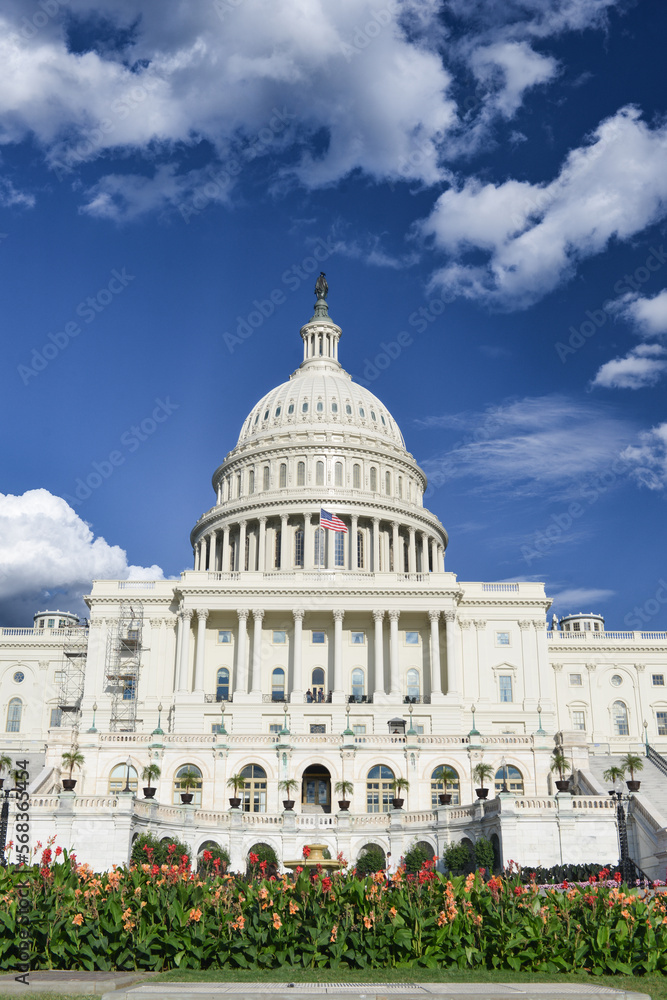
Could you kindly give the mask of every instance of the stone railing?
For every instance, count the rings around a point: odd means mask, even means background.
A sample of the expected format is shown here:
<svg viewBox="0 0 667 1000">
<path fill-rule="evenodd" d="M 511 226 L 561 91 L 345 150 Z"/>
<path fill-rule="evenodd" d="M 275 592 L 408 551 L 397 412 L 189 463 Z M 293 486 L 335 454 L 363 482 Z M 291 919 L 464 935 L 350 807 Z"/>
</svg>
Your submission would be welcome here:
<svg viewBox="0 0 667 1000">
<path fill-rule="evenodd" d="M 637 631 L 615 631 L 599 632 L 589 631 L 573 632 L 555 631 L 551 630 L 546 633 L 550 641 L 562 640 L 562 641 L 598 642 L 611 641 L 616 642 L 620 641 L 636 643 L 660 641 L 667 642 L 667 631 L 653 631 L 649 632 Z"/>
<path fill-rule="evenodd" d="M 575 810 L 615 809 L 616 803 L 611 797 L 597 796 L 593 797 L 587 796 L 572 796 L 572 808 Z"/>
<path fill-rule="evenodd" d="M 334 815 L 320 814 L 299 814 L 297 817 L 297 829 L 324 828 L 332 827 L 336 825 L 336 818 Z"/>
<path fill-rule="evenodd" d="M 53 638 L 61 639 L 65 637 L 71 638 L 72 637 L 80 638 L 82 642 L 87 640 L 89 633 L 88 629 L 80 628 L 45 628 L 41 629 L 37 628 L 22 628 L 4 627 L 0 629 L 0 637 L 44 639 Z"/>
</svg>

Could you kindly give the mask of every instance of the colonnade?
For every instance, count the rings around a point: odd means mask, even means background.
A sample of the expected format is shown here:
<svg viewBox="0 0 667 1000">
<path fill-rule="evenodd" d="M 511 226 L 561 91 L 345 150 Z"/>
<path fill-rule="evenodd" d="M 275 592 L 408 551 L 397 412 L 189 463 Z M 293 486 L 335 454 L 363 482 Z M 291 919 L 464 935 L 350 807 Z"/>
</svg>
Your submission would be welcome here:
<svg viewBox="0 0 667 1000">
<path fill-rule="evenodd" d="M 403 697 L 399 635 L 400 610 L 395 609 L 385 610 L 372 610 L 373 627 L 367 631 L 368 638 L 373 634 L 372 653 L 365 676 L 365 694 L 381 698 L 386 695 L 399 699 Z M 429 695 L 432 700 L 443 695 L 440 649 L 441 641 L 441 621 L 445 620 L 446 658 L 446 694 L 457 699 L 462 694 L 462 665 L 459 623 L 455 612 L 432 609 L 427 612 L 430 627 L 419 632 L 429 648 L 429 677 L 420 681 L 420 696 Z M 204 655 L 209 608 L 183 608 L 178 612 L 176 644 L 176 687 L 179 692 L 205 693 Z M 234 645 L 233 690 L 235 696 L 248 694 L 261 695 L 263 691 L 262 676 L 262 648 L 264 609 L 241 608 L 236 610 L 237 622 Z M 304 691 L 311 683 L 303 678 L 303 630 L 306 611 L 295 607 L 292 611 L 293 627 L 287 652 L 291 652 L 291 678 L 285 692 L 291 701 L 303 701 Z M 333 676 L 326 680 L 336 702 L 344 701 L 353 692 L 346 690 L 343 672 L 343 628 L 346 610 L 337 608 L 331 612 L 333 619 Z M 193 672 L 190 667 L 193 616 L 196 620 L 196 640 Z M 388 625 L 389 675 L 385 670 L 386 621 Z M 250 657 L 248 629 L 252 619 L 252 648 Z M 317 628 L 321 626 L 322 612 L 317 611 Z"/>
<path fill-rule="evenodd" d="M 444 572 L 444 546 L 438 537 L 429 531 L 383 518 L 354 514 L 341 517 L 348 529 L 337 549 L 336 537 L 339 533 L 319 528 L 319 515 L 312 513 L 293 515 L 285 513 L 271 517 L 265 515 L 252 519 L 244 519 L 226 524 L 222 529 L 215 529 L 198 541 L 194 551 L 194 570 L 267 572 L 274 570 L 316 569 L 411 573 Z"/>
</svg>

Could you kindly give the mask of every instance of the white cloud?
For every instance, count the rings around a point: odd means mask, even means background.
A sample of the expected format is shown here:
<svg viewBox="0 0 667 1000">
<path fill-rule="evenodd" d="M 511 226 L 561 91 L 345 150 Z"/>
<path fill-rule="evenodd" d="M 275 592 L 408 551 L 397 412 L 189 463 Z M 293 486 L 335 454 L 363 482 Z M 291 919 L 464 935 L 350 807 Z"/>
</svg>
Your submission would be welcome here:
<svg viewBox="0 0 667 1000">
<path fill-rule="evenodd" d="M 622 301 L 620 310 L 622 315 L 636 326 L 642 336 L 658 336 L 667 332 L 667 288 L 652 297 L 644 297 L 634 293 L 629 293 Z"/>
<path fill-rule="evenodd" d="M 494 107 L 504 118 L 512 118 L 522 103 L 525 91 L 535 86 L 546 82 L 554 77 L 557 71 L 557 63 L 553 58 L 547 57 L 533 51 L 527 43 L 523 42 L 498 42 L 473 50 L 470 59 L 470 64 L 476 79 L 487 84 L 500 74 L 502 81 L 492 101 L 487 107 Z"/>
<path fill-rule="evenodd" d="M 156 169 L 152 177 L 129 174 L 117 174 L 107 175 L 85 192 L 86 203 L 81 207 L 81 211 L 94 217 L 108 219 L 119 222 L 127 222 L 149 212 L 162 210 L 168 206 L 182 209 L 185 218 L 197 213 L 211 202 L 226 203 L 234 183 L 229 176 L 195 169 L 177 177 L 174 165 L 162 165 Z"/>
<path fill-rule="evenodd" d="M 548 495 L 551 499 L 567 497 L 577 493 L 598 473 L 606 471 L 635 436 L 629 424 L 610 415 L 604 407 L 575 401 L 556 395 L 510 401 L 481 413 L 461 414 L 428 418 L 420 423 L 424 426 L 450 427 L 462 434 L 462 439 L 444 452 L 421 462 L 432 486 L 437 487 L 451 480 L 469 478 L 478 481 L 477 492 L 501 493 L 506 497 Z"/>
<path fill-rule="evenodd" d="M 45 604 L 57 601 L 60 607 L 82 612 L 81 598 L 95 578 L 126 579 L 163 579 L 163 570 L 158 566 L 145 567 L 129 565 L 125 551 L 118 546 L 110 545 L 101 537 L 95 538 L 90 528 L 64 500 L 43 489 L 35 489 L 18 496 L 0 494 L 0 624 L 11 625 L 30 622 L 33 613 Z"/>
<path fill-rule="evenodd" d="M 637 108 L 625 107 L 599 125 L 589 143 L 569 153 L 558 176 L 548 184 L 532 184 L 510 180 L 500 184 L 483 184 L 474 178 L 441 194 L 431 215 L 420 226 L 421 233 L 452 258 L 462 258 L 468 250 L 487 253 L 487 262 L 471 263 L 454 259 L 435 273 L 431 285 L 450 295 L 478 299 L 502 308 L 526 308 L 571 276 L 578 262 L 603 251 L 613 237 L 623 241 L 667 215 L 667 125 L 661 124 L 652 129 L 641 120 Z"/>
<path fill-rule="evenodd" d="M 656 344 L 642 344 L 630 350 L 625 357 L 610 360 L 601 366 L 592 382 L 592 387 L 626 389 L 638 389 L 656 384 L 663 376 L 667 370 L 666 349 Z"/>
<path fill-rule="evenodd" d="M 597 605 L 615 595 L 615 591 L 599 588 L 571 588 L 552 594 L 548 592 L 553 601 L 553 608 L 558 607 L 562 612 L 575 614 L 579 612 L 586 613 L 598 613 Z"/>
<path fill-rule="evenodd" d="M 19 206 L 23 208 L 32 208 L 35 204 L 35 197 L 31 194 L 19 191 L 8 178 L 0 177 L 0 207 L 4 208 L 9 207 Z"/>
<path fill-rule="evenodd" d="M 654 491 L 662 491 L 667 485 L 667 423 L 663 423 L 639 434 L 639 445 L 629 445 L 623 452 L 621 457 L 633 466 L 631 474 L 638 484 Z"/>
</svg>

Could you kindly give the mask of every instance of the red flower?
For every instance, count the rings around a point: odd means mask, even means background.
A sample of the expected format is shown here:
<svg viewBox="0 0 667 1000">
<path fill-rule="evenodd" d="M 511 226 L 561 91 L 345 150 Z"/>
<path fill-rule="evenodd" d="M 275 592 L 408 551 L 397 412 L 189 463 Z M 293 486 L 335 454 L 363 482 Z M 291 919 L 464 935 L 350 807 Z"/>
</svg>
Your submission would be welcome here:
<svg viewBox="0 0 667 1000">
<path fill-rule="evenodd" d="M 168 845 L 168 854 L 171 855 L 175 853 L 176 849 L 176 845 L 172 843 L 172 844 Z"/>
<path fill-rule="evenodd" d="M 268 861 L 264 860 L 259 863 L 259 867 L 262 874 L 265 874 L 267 867 L 267 862 Z"/>
<path fill-rule="evenodd" d="M 58 846 L 57 846 L 55 850 L 55 854 L 57 858 L 59 856 L 61 855 L 63 851 L 62 847 Z"/>
<path fill-rule="evenodd" d="M 310 846 L 306 845 L 303 848 L 303 856 L 306 860 L 310 856 L 311 852 Z"/>
<path fill-rule="evenodd" d="M 189 861 L 188 855 L 184 853 L 181 857 L 181 862 L 183 865 L 187 865 Z"/>
<path fill-rule="evenodd" d="M 328 877 L 324 877 L 322 880 L 322 888 L 325 893 L 329 892 L 332 887 L 332 880 Z"/>
<path fill-rule="evenodd" d="M 566 880 L 564 880 L 562 884 L 562 888 L 565 889 L 569 888 L 568 887 L 568 881 Z"/>
<path fill-rule="evenodd" d="M 207 850 L 205 850 L 202 855 L 205 862 L 211 862 L 213 857 L 211 852 Z"/>
<path fill-rule="evenodd" d="M 249 860 L 251 864 L 257 864 L 259 861 L 259 857 L 256 853 L 252 852 L 250 852 L 249 856 Z"/>
<path fill-rule="evenodd" d="M 303 870 L 303 866 L 296 866 L 295 872 L 298 874 L 302 873 L 304 869 Z"/>
<path fill-rule="evenodd" d="M 221 862 L 221 858 L 216 858 L 214 859 L 213 860 L 213 865 L 216 870 L 219 870 Z"/>
<path fill-rule="evenodd" d="M 48 866 L 52 859 L 52 853 L 51 849 L 47 847 L 42 853 L 42 857 L 41 861 L 43 866 Z"/>
<path fill-rule="evenodd" d="M 622 876 L 620 872 L 616 872 L 614 875 L 614 881 L 619 884 L 622 882 Z"/>
</svg>

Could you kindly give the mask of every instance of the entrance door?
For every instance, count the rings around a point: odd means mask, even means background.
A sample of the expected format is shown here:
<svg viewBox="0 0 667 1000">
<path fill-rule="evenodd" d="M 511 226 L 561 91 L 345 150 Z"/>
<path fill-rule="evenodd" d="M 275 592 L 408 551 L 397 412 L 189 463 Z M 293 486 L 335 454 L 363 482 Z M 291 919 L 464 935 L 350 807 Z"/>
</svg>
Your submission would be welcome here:
<svg viewBox="0 0 667 1000">
<path fill-rule="evenodd" d="M 312 765 L 304 772 L 302 784 L 302 812 L 318 812 L 331 813 L 331 785 L 330 774 L 326 768 L 321 765 Z"/>
</svg>

